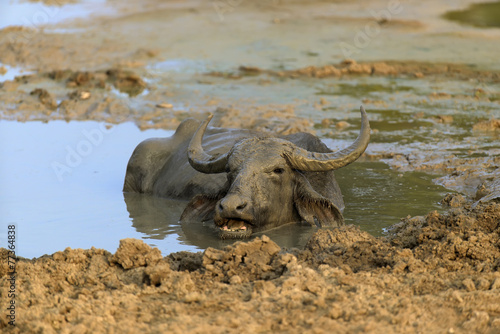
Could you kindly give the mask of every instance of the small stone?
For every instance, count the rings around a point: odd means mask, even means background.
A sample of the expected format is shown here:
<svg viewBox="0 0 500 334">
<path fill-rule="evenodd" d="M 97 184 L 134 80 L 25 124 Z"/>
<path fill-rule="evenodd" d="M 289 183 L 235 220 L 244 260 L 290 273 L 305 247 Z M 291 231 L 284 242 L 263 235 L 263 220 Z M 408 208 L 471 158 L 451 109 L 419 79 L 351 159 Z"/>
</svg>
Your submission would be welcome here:
<svg viewBox="0 0 500 334">
<path fill-rule="evenodd" d="M 161 104 L 157 104 L 156 107 L 166 109 L 173 108 L 173 105 L 169 103 L 159 103 Z"/>
<path fill-rule="evenodd" d="M 89 99 L 91 97 L 91 93 L 87 91 L 82 91 L 80 94 L 80 99 L 83 100 Z"/>
</svg>

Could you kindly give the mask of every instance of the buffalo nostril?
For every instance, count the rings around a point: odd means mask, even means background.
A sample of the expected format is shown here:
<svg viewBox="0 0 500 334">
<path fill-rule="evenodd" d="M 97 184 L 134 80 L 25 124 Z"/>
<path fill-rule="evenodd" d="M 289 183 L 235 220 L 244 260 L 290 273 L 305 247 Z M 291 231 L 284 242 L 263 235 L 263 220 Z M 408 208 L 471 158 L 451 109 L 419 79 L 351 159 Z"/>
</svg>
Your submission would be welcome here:
<svg viewBox="0 0 500 334">
<path fill-rule="evenodd" d="M 221 200 L 217 206 L 219 211 L 222 213 L 222 212 L 227 215 L 236 214 L 241 211 L 247 207 L 248 202 L 242 199 L 237 196 L 229 196 Z"/>
<path fill-rule="evenodd" d="M 247 203 L 243 203 L 239 205 L 235 208 L 240 211 L 244 209 L 247 205 Z"/>
</svg>

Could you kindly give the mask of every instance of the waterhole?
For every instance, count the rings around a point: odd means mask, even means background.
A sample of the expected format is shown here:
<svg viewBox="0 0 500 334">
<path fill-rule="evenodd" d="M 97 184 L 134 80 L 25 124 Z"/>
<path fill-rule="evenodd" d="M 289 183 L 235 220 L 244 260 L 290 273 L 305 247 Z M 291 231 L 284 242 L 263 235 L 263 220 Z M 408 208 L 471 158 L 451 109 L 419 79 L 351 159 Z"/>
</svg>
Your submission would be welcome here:
<svg viewBox="0 0 500 334">
<path fill-rule="evenodd" d="M 135 146 L 145 138 L 170 136 L 173 131 L 157 130 L 140 131 L 133 123 L 113 125 L 90 121 L 76 122 L 53 121 L 48 123 L 0 121 L 0 185 L 1 239 L 6 237 L 7 225 L 16 224 L 18 233 L 17 244 L 18 255 L 30 258 L 52 253 L 67 247 L 88 249 L 94 247 L 115 251 L 121 238 L 138 238 L 160 249 L 163 254 L 185 250 L 199 250 L 208 247 L 221 247 L 233 241 L 220 241 L 208 227 L 201 225 L 184 231 L 177 222 L 187 202 L 154 197 L 140 194 L 123 194 L 122 189 L 127 162 Z M 346 204 L 345 215 L 347 224 L 354 224 L 375 235 L 380 235 L 383 229 L 409 214 L 413 215 L 424 214 L 433 209 L 439 209 L 438 201 L 447 193 L 444 188 L 434 185 L 431 176 L 420 173 L 410 173 L 398 174 L 380 162 L 357 162 L 338 171 L 337 177 L 343 191 Z M 283 247 L 301 247 L 316 229 L 305 225 L 291 224 L 265 233 Z"/>
</svg>

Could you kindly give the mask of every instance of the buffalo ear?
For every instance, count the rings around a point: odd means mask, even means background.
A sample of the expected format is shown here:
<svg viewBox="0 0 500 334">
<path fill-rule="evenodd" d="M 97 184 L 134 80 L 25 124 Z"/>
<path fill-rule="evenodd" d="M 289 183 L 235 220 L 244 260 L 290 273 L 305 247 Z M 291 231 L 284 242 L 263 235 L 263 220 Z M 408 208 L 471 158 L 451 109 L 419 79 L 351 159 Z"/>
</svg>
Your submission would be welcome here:
<svg viewBox="0 0 500 334">
<path fill-rule="evenodd" d="M 193 197 L 184 210 L 180 218 L 180 222 L 185 223 L 196 222 L 200 222 L 212 219 L 215 211 L 215 207 L 221 196 L 207 195 L 197 195 Z"/>
<path fill-rule="evenodd" d="M 344 224 L 344 219 L 342 213 L 334 203 L 314 190 L 308 180 L 301 174 L 297 183 L 294 196 L 294 205 L 301 218 L 313 226 L 316 225 L 320 227 L 338 227 Z"/>
</svg>

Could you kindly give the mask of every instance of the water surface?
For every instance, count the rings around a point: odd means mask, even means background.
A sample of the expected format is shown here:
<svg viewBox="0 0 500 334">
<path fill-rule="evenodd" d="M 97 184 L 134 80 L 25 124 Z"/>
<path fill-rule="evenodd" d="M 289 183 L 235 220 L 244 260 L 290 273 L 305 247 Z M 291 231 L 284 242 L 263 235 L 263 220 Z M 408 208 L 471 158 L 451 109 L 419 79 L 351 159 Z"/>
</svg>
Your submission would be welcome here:
<svg viewBox="0 0 500 334">
<path fill-rule="evenodd" d="M 219 240 L 208 227 L 202 225 L 185 231 L 177 222 L 187 202 L 166 199 L 140 194 L 123 194 L 122 189 L 126 165 L 133 150 L 138 143 L 146 138 L 171 136 L 172 131 L 156 130 L 140 131 L 132 122 L 112 126 L 92 121 L 67 123 L 62 121 L 21 123 L 9 121 L 0 121 L 0 213 L 0 239 L 5 241 L 7 225 L 14 223 L 17 227 L 18 256 L 35 257 L 55 252 L 67 248 L 89 248 L 93 246 L 114 252 L 122 238 L 138 238 L 153 246 L 159 247 L 163 254 L 184 250 L 199 250 L 208 247 L 222 247 L 233 242 Z M 446 192 L 444 188 L 434 185 L 429 175 L 415 173 L 397 174 L 382 163 L 362 163 L 358 162 L 338 171 L 338 179 L 344 193 L 346 205 L 345 214 L 346 222 L 358 225 L 372 234 L 379 235 L 384 227 L 397 222 L 407 214 L 425 214 L 431 209 L 439 209 L 438 201 Z M 264 233 L 284 247 L 302 247 L 316 229 L 306 225 L 291 224 Z"/>
<path fill-rule="evenodd" d="M 61 6 L 45 5 L 39 2 L 3 0 L 0 4 L 0 29 L 10 26 L 22 26 L 33 29 L 39 29 L 50 24 L 55 24 L 77 18 L 84 18 L 96 13 L 96 7 L 99 7 L 99 14 L 110 13 L 113 11 L 109 7 L 105 5 L 106 0 L 88 0 L 72 4 L 66 4 Z M 66 30 L 60 32 L 67 32 Z"/>
</svg>

